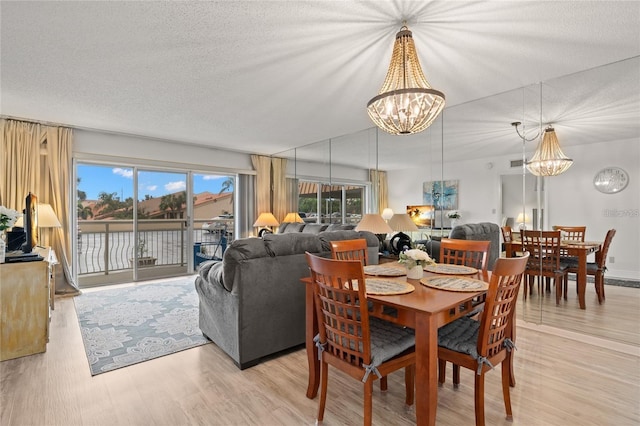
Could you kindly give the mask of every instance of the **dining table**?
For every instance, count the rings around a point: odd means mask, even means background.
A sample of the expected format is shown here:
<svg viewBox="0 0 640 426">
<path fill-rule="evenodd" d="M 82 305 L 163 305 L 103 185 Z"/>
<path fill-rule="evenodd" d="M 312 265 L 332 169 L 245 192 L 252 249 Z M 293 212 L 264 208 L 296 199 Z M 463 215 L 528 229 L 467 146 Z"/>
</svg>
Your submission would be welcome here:
<svg viewBox="0 0 640 426">
<path fill-rule="evenodd" d="M 472 312 L 475 300 L 487 291 L 452 291 L 429 287 L 420 283 L 426 278 L 442 277 L 440 274 L 424 271 L 422 279 L 409 279 L 405 276 L 392 278 L 412 285 L 416 288 L 408 293 L 391 295 L 377 294 L 367 294 L 367 300 L 370 305 L 370 315 L 401 325 L 415 329 L 415 348 L 416 360 L 415 385 L 416 425 L 435 425 L 436 419 L 438 380 L 438 328 Z M 306 322 L 305 326 L 306 340 L 306 348 L 309 370 L 309 375 L 306 396 L 312 400 L 317 394 L 320 378 L 320 364 L 313 338 L 318 332 L 318 324 L 314 300 L 313 285 L 310 276 L 302 279 L 306 286 Z"/>
<path fill-rule="evenodd" d="M 561 240 L 560 249 L 564 251 L 568 256 L 572 256 L 578 258 L 578 263 L 576 276 L 576 280 L 578 292 L 578 297 L 580 309 L 586 309 L 585 295 L 586 291 L 587 273 L 587 256 L 601 250 L 602 243 L 595 241 L 585 242 L 569 240 Z M 513 241 L 504 243 L 504 247 L 506 252 L 506 257 L 511 257 L 514 252 L 522 251 L 522 241 L 515 240 Z"/>
</svg>

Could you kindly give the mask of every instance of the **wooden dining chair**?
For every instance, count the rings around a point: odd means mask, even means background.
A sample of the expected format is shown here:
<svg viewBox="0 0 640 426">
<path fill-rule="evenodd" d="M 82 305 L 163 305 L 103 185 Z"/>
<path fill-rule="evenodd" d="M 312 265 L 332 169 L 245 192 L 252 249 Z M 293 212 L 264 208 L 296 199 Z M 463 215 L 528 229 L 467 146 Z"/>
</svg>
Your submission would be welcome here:
<svg viewBox="0 0 640 426">
<path fill-rule="evenodd" d="M 317 418 L 318 422 L 323 421 L 327 392 L 329 366 L 340 370 L 344 373 L 364 383 L 364 425 L 372 425 L 372 409 L 373 381 L 405 367 L 406 403 L 409 407 L 414 401 L 415 359 L 415 337 L 413 329 L 401 327 L 392 323 L 369 316 L 366 300 L 366 286 L 362 262 L 358 260 L 341 261 L 319 257 L 306 253 L 307 261 L 310 269 L 318 320 L 319 332 L 316 344 L 321 365 L 321 383 L 319 407 Z"/>
<path fill-rule="evenodd" d="M 510 243 L 513 242 L 513 235 L 512 228 L 509 226 L 502 226 L 501 228 L 502 238 L 503 236 L 503 241 L 505 244 L 505 251 L 506 250 L 508 246 L 506 243 Z M 506 253 L 507 257 L 513 257 L 517 256 L 517 252 L 516 250 L 512 248 L 510 253 Z"/>
<path fill-rule="evenodd" d="M 604 274 L 607 270 L 606 261 L 608 253 L 612 240 L 616 233 L 616 229 L 610 229 L 607 233 L 601 249 L 595 253 L 595 262 L 587 262 L 587 275 L 594 275 L 595 289 L 600 305 L 605 299 L 604 284 Z M 577 274 L 578 270 L 578 264 L 577 259 L 574 261 L 567 261 L 568 272 Z M 564 280 L 564 299 L 567 300 L 568 275 Z"/>
<path fill-rule="evenodd" d="M 341 240 L 331 241 L 331 254 L 333 259 L 340 260 L 361 260 L 365 266 L 369 264 L 367 243 L 365 239 L 354 239 L 352 240 Z"/>
<path fill-rule="evenodd" d="M 586 226 L 563 226 L 555 225 L 551 227 L 555 231 L 561 231 L 561 241 L 572 241 L 585 242 Z M 568 253 L 565 249 L 561 248 L 560 251 L 561 261 L 577 261 L 577 258 L 568 255 Z"/>
<path fill-rule="evenodd" d="M 439 263 L 446 264 L 453 264 L 466 266 L 476 268 L 479 272 L 479 278 L 488 282 L 488 264 L 489 252 L 491 241 L 485 241 L 467 240 L 443 238 L 440 244 L 440 256 Z"/>
<path fill-rule="evenodd" d="M 511 357 L 509 353 L 514 346 L 510 336 L 514 319 L 514 307 L 518 294 L 521 281 L 530 255 L 526 252 L 523 257 L 507 258 L 499 258 L 494 265 L 486 299 L 484 315 L 479 322 L 465 316 L 438 329 L 438 344 L 439 380 L 440 386 L 445 382 L 444 367 L 447 361 L 459 366 L 475 371 L 474 398 L 476 425 L 485 425 L 484 410 L 484 374 L 501 363 L 502 384 L 503 396 L 507 420 L 512 420 L 512 410 L 510 396 Z"/>
<path fill-rule="evenodd" d="M 523 250 L 530 253 L 529 259 L 525 273 L 525 279 L 524 298 L 526 300 L 528 292 L 532 294 L 533 290 L 533 283 L 537 280 L 539 293 L 544 291 L 542 278 L 545 278 L 547 290 L 550 290 L 550 280 L 552 280 L 556 288 L 556 304 L 559 304 L 562 294 L 564 286 L 564 279 L 568 272 L 567 266 L 560 262 L 560 246 L 561 242 L 560 235 L 560 231 L 550 231 L 524 230 L 522 233 L 522 242 Z M 527 285 L 529 290 L 527 293 Z"/>
</svg>

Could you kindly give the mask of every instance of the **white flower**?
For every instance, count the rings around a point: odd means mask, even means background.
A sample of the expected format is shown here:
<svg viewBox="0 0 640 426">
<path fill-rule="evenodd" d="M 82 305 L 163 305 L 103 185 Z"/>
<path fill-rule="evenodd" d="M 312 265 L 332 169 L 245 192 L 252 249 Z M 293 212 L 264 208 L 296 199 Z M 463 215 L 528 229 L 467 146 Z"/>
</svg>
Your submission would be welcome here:
<svg viewBox="0 0 640 426">
<path fill-rule="evenodd" d="M 5 206 L 0 206 L 0 232 L 13 227 L 18 218 L 21 214 L 18 211 L 4 207 Z"/>
<path fill-rule="evenodd" d="M 418 249 L 411 249 L 400 253 L 398 262 L 405 264 L 409 268 L 419 265 L 423 266 L 426 265 L 435 263 L 425 251 Z"/>
</svg>

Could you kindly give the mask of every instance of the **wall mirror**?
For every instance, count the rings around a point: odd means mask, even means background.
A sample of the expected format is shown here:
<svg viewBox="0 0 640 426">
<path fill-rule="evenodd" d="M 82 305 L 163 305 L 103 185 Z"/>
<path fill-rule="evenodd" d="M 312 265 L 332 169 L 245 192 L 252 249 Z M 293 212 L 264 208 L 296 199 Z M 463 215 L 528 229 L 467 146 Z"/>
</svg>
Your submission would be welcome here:
<svg viewBox="0 0 640 426">
<path fill-rule="evenodd" d="M 462 189 L 465 200 L 473 200 L 472 205 L 487 210 L 480 216 L 470 208 L 462 212 L 465 222 L 490 221 L 500 224 L 504 217 L 516 226 L 517 213 L 523 210 L 530 215 L 531 229 L 548 229 L 555 224 L 586 224 L 588 238 L 603 240 L 607 229 L 621 226 L 631 231 L 629 236 L 617 234 L 613 244 L 637 247 L 638 223 L 630 218 L 613 221 L 603 216 L 607 208 L 638 207 L 638 195 L 625 190 L 626 204 L 620 204 L 621 199 L 596 193 L 592 183 L 594 174 L 605 165 L 599 159 L 610 149 L 609 142 L 619 151 L 616 159 L 637 178 L 640 168 L 640 159 L 637 154 L 640 137 L 640 56 L 553 79 L 445 109 L 440 117 L 425 131 L 417 135 L 397 137 L 372 128 L 354 134 L 314 143 L 277 155 L 290 158 L 288 174 L 302 180 L 316 180 L 339 184 L 366 184 L 370 195 L 374 193 L 367 171 L 374 169 L 388 171 L 391 186 L 390 203 L 394 211 L 422 201 L 421 182 L 446 179 L 466 173 Z M 527 307 L 519 312 L 526 321 L 639 345 L 639 336 L 612 334 L 613 317 L 599 319 L 597 301 L 588 300 L 587 311 L 579 311 L 577 306 L 543 307 L 539 299 L 527 299 Z M 563 151 L 574 160 L 574 165 L 563 175 L 539 179 L 524 171 L 518 160 L 531 158 L 539 139 L 523 142 L 511 125 L 512 121 L 522 121 L 527 139 L 536 135 L 542 126 L 553 123 Z M 593 294 L 593 282 L 588 282 L 586 294 Z M 574 311 L 570 320 L 560 313 Z M 576 316 L 585 316 L 591 320 L 576 320 Z M 598 321 L 603 327 L 593 327 L 592 321 Z M 566 197 L 566 191 L 571 191 L 576 196 Z"/>
</svg>

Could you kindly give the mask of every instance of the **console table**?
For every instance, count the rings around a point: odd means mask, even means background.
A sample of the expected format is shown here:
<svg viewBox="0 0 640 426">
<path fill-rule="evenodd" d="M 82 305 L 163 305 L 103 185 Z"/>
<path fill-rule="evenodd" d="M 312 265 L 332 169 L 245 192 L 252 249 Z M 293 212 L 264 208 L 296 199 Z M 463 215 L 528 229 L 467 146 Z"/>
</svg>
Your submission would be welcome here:
<svg viewBox="0 0 640 426">
<path fill-rule="evenodd" d="M 53 252 L 50 248 L 38 248 L 34 250 L 45 259 L 41 261 L 6 263 L 0 264 L 0 361 L 6 360 L 37 353 L 45 352 L 49 336 L 49 327 L 51 303 L 50 289 L 52 289 L 53 269 L 57 261 Z"/>
</svg>

